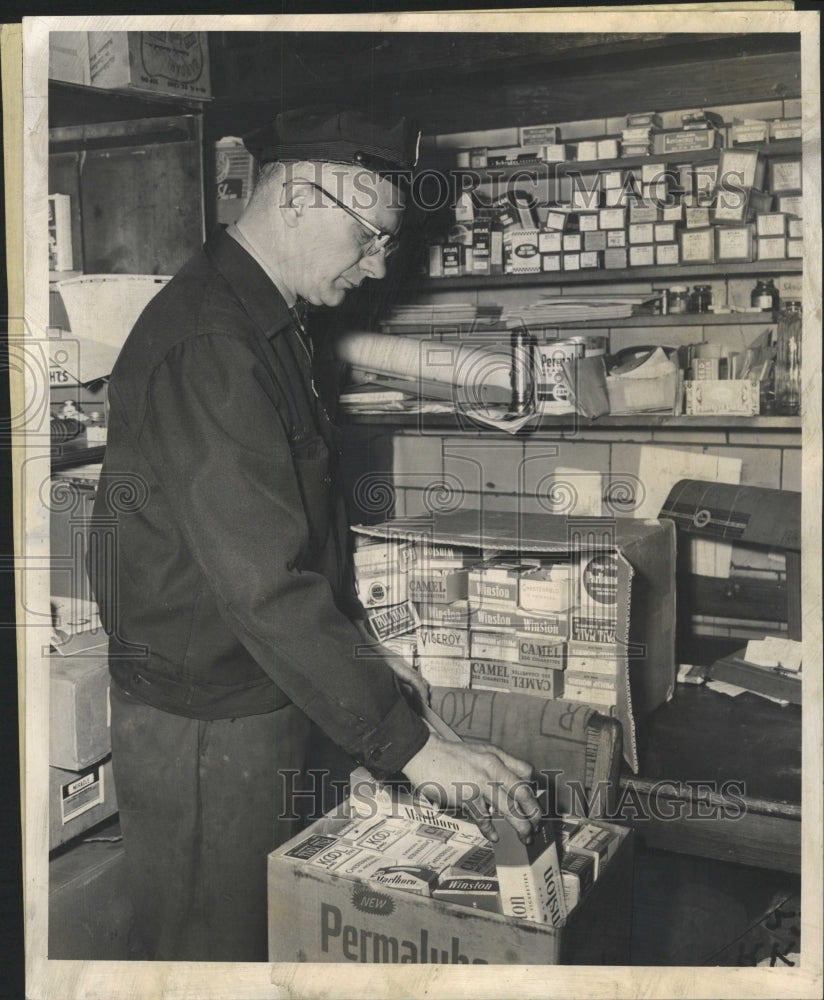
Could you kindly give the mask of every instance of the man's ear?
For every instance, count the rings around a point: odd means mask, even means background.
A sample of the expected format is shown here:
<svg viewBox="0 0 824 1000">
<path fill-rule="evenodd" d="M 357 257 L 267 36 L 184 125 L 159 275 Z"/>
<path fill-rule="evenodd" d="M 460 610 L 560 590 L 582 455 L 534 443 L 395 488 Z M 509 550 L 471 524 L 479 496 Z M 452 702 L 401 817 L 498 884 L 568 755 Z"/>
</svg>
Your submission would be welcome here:
<svg viewBox="0 0 824 1000">
<path fill-rule="evenodd" d="M 299 182 L 287 182 L 284 186 L 280 206 L 281 217 L 286 225 L 290 228 L 296 228 L 305 216 L 308 207 L 311 188 Z"/>
</svg>

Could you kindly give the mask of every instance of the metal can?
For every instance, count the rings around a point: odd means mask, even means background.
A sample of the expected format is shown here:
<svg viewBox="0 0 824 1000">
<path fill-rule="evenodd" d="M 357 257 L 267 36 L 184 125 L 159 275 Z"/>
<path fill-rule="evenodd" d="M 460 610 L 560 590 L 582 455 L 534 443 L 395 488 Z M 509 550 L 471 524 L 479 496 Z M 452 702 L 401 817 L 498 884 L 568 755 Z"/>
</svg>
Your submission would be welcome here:
<svg viewBox="0 0 824 1000">
<path fill-rule="evenodd" d="M 585 338 L 578 337 L 568 339 L 547 341 L 535 346 L 535 399 L 536 409 L 539 413 L 556 415 L 574 413 L 575 408 L 565 383 L 563 371 L 564 364 L 585 356 L 586 349 Z"/>
<path fill-rule="evenodd" d="M 534 375 L 534 339 L 525 327 L 512 329 L 510 338 L 511 350 L 510 383 L 512 392 L 509 412 L 515 414 L 524 414 L 534 411 L 534 393 L 535 384 Z"/>
</svg>

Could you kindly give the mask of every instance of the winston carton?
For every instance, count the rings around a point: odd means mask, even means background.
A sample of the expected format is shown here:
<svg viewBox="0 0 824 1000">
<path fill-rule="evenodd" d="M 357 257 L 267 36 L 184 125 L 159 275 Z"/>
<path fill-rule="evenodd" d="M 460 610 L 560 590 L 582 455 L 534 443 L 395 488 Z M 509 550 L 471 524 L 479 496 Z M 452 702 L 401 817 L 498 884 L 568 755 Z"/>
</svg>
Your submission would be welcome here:
<svg viewBox="0 0 824 1000">
<path fill-rule="evenodd" d="M 546 636 L 562 640 L 567 638 L 569 633 L 569 616 L 566 611 L 532 615 L 521 611 L 501 610 L 482 606 L 474 609 L 471 615 L 470 626 L 491 631 L 508 631 L 530 635 Z"/>
<path fill-rule="evenodd" d="M 517 610 L 519 581 L 522 574 L 530 570 L 540 568 L 540 563 L 536 561 L 526 561 L 522 562 L 500 559 L 491 559 L 469 570 L 468 581 L 468 596 L 470 607 L 494 607 L 506 610 Z"/>
<path fill-rule="evenodd" d="M 459 600 L 447 604 L 431 603 L 416 603 L 417 611 L 421 624 L 441 626 L 451 626 L 461 628 L 469 628 L 470 620 L 469 606 L 467 600 Z"/>
<path fill-rule="evenodd" d="M 565 924 L 567 916 L 558 852 L 555 840 L 554 820 L 543 820 L 534 834 L 531 844 L 523 845 L 514 829 L 504 817 L 494 817 L 492 821 L 499 838 L 494 847 L 502 910 L 504 914 L 537 923 L 548 923 L 557 929 Z"/>
</svg>

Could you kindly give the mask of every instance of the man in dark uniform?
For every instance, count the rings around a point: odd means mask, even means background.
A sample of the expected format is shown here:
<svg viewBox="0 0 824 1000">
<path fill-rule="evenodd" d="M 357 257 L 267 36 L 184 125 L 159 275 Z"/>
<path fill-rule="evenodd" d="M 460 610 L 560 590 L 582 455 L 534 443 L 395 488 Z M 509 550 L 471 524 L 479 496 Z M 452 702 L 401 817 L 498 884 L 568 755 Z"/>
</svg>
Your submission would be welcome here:
<svg viewBox="0 0 824 1000">
<path fill-rule="evenodd" d="M 112 754 L 132 898 L 148 958 L 215 961 L 266 960 L 266 854 L 295 832 L 278 772 L 303 768 L 311 720 L 378 778 L 402 771 L 414 784 L 471 782 L 490 789 L 483 799 L 504 809 L 524 837 L 540 810 L 523 781 L 530 768 L 496 748 L 447 743 L 431 733 L 400 689 L 405 669 L 381 656 L 363 655 L 362 610 L 352 588 L 344 510 L 336 483 L 335 434 L 313 384 L 312 347 L 299 308 L 305 303 L 335 307 L 366 278 L 382 279 L 401 224 L 404 197 L 396 179 L 415 164 L 417 132 L 405 118 L 378 118 L 352 109 L 308 109 L 285 113 L 245 139 L 262 166 L 260 180 L 239 223 L 212 238 L 147 307 L 127 340 L 110 379 L 108 440 L 90 547 L 90 571 L 110 640 Z"/>
</svg>

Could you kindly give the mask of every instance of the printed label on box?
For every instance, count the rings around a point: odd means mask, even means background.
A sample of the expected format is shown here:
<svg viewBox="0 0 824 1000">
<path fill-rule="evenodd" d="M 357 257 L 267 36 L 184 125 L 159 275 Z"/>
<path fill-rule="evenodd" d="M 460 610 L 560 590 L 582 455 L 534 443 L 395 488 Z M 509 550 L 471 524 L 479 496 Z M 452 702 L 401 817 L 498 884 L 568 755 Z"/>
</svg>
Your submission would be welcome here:
<svg viewBox="0 0 824 1000">
<path fill-rule="evenodd" d="M 96 765 L 81 777 L 60 786 L 61 823 L 65 825 L 104 801 L 104 776 L 102 765 Z"/>
</svg>

